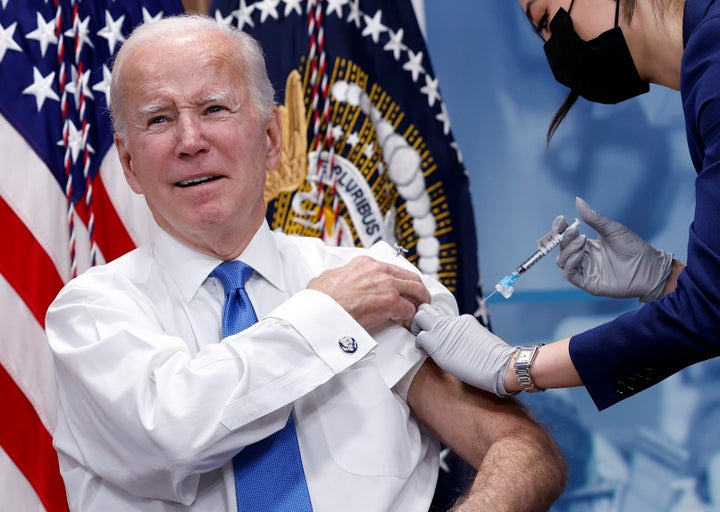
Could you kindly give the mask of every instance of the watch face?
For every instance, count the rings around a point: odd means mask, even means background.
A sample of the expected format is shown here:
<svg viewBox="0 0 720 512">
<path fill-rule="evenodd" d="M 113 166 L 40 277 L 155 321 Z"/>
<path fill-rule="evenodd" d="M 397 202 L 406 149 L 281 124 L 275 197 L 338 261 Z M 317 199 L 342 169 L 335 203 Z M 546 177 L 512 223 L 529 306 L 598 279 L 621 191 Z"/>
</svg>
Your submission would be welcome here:
<svg viewBox="0 0 720 512">
<path fill-rule="evenodd" d="M 530 360 L 531 352 L 527 351 L 521 351 L 518 355 L 516 359 L 516 363 L 521 364 L 525 364 L 529 363 Z"/>
</svg>

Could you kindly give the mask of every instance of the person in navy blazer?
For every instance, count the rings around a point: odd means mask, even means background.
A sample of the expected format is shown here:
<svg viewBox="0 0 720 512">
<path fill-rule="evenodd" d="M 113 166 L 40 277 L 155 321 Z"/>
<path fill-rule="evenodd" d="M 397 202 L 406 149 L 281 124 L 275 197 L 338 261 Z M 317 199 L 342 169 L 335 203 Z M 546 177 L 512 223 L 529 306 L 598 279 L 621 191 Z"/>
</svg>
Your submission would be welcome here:
<svg viewBox="0 0 720 512">
<path fill-rule="evenodd" d="M 550 125 L 548 141 L 577 98 L 608 104 L 618 103 L 648 91 L 650 82 L 681 91 L 689 149 L 697 173 L 694 221 L 690 224 L 686 265 L 670 253 L 654 248 L 627 227 L 594 211 L 587 203 L 578 197 L 576 205 L 580 218 L 599 235 L 593 239 L 570 227 L 563 235 L 557 262 L 570 282 L 592 294 L 620 298 L 639 297 L 644 306 L 587 331 L 550 344 L 512 347 L 468 317 L 446 317 L 429 306 L 422 306 L 413 323 L 418 342 L 444 368 L 469 383 L 502 395 L 553 388 L 583 385 L 601 410 L 652 386 L 684 368 L 720 354 L 720 36 L 720 0 L 519 0 L 527 18 L 544 41 L 544 51 L 555 79 L 569 88 L 569 95 Z M 553 226 L 559 231 L 568 225 L 563 217 L 556 218 Z"/>
</svg>

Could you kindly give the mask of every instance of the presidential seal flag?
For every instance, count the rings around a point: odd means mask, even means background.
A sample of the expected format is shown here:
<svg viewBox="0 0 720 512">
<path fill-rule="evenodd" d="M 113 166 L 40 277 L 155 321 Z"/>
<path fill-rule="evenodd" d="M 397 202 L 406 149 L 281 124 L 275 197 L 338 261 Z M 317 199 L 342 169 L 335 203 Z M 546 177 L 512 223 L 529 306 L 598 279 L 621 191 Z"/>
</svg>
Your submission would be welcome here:
<svg viewBox="0 0 720 512">
<path fill-rule="evenodd" d="M 64 283 L 87 268 L 118 257 L 149 238 L 150 215 L 142 199 L 130 194 L 112 144 L 108 99 L 111 57 L 134 26 L 183 11 L 180 0 L 0 0 L 0 215 L 4 233 L 3 249 L 0 253 L 0 312 L 3 336 L 0 342 L 0 395 L 2 399 L 2 418 L 0 422 L 0 493 L 3 511 L 62 511 L 68 508 L 51 437 L 55 420 L 53 367 L 44 332 L 45 311 Z"/>
<path fill-rule="evenodd" d="M 480 296 L 474 220 L 468 182 L 460 152 L 452 137 L 450 122 L 411 1 L 349 0 L 214 0 L 209 13 L 222 23 L 233 24 L 254 35 L 263 45 L 270 74 L 283 115 L 286 154 L 278 171 L 269 174 L 266 193 L 270 226 L 291 233 L 321 237 L 327 244 L 368 246 L 382 239 L 406 250 L 405 256 L 425 273 L 436 277 L 455 294 L 462 312 L 476 313 Z"/>
<path fill-rule="evenodd" d="M 479 308 L 480 291 L 474 219 L 467 178 L 459 149 L 452 137 L 450 122 L 411 0 L 259 0 L 213 0 L 209 14 L 222 23 L 235 25 L 255 36 L 261 42 L 282 115 L 284 142 L 283 159 L 278 169 L 269 173 L 265 193 L 268 204 L 267 218 L 273 229 L 322 238 L 327 244 L 343 246 L 368 246 L 382 239 L 395 246 L 424 273 L 434 276 L 455 294 L 461 312 L 485 316 Z M 438 488 L 447 501 L 458 488 L 458 474 Z M 467 473 L 451 454 L 442 461 L 444 469 Z"/>
</svg>

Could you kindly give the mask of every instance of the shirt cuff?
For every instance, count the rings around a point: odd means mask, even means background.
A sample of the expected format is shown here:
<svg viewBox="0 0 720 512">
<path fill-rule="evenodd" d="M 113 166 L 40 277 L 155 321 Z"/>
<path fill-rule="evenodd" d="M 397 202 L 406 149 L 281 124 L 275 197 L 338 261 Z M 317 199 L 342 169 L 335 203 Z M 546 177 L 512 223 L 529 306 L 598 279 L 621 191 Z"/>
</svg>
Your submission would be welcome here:
<svg viewBox="0 0 720 512">
<path fill-rule="evenodd" d="M 319 291 L 307 289 L 299 292 L 272 311 L 267 316 L 285 321 L 294 327 L 313 349 L 318 356 L 337 374 L 359 361 L 374 349 L 377 344 L 363 327 L 349 314 L 329 296 Z"/>
</svg>

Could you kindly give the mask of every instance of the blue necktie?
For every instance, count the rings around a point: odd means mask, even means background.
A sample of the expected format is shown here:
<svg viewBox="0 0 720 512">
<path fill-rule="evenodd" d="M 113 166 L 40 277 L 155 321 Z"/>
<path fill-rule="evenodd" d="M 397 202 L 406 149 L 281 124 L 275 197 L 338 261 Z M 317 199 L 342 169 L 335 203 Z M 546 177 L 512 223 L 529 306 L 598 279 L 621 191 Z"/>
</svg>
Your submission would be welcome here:
<svg viewBox="0 0 720 512">
<path fill-rule="evenodd" d="M 311 512 L 312 508 L 302 465 L 292 412 L 285 427 L 267 438 L 246 447 L 233 458 L 237 504 L 239 512 Z M 222 262 L 209 276 L 218 278 L 222 282 L 225 292 L 225 299 L 222 318 L 223 337 L 237 333 L 256 323 L 257 318 L 244 286 L 253 272 L 252 268 L 239 261 Z"/>
</svg>

